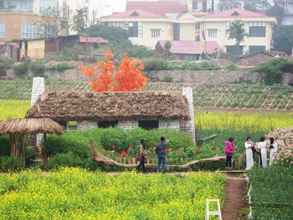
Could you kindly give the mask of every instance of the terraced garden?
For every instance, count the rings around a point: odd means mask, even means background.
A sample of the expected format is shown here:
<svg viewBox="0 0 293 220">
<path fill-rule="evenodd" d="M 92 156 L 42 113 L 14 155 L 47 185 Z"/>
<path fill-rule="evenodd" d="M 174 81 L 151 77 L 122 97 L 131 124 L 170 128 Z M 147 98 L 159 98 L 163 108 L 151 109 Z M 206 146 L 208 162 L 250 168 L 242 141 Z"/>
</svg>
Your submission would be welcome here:
<svg viewBox="0 0 293 220">
<path fill-rule="evenodd" d="M 256 110 L 279 111 L 293 111 L 293 87 L 277 86 L 249 85 L 241 84 L 219 86 L 207 85 L 192 85 L 172 83 L 150 83 L 147 89 L 154 90 L 163 90 L 172 91 L 179 90 L 184 86 L 192 86 L 194 90 L 194 104 L 197 109 L 201 109 L 232 110 L 240 110 L 245 111 Z M 32 80 L 16 80 L 14 81 L 0 81 L 0 99 L 30 99 Z M 63 90 L 86 91 L 90 91 L 85 81 L 53 80 L 46 80 L 48 90 Z"/>
</svg>

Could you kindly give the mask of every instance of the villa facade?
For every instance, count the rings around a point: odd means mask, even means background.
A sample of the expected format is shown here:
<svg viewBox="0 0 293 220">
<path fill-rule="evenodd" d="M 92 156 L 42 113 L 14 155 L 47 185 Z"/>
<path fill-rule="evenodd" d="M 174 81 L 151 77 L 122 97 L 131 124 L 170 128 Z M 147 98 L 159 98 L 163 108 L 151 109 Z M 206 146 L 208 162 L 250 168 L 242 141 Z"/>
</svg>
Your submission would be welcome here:
<svg viewBox="0 0 293 220">
<path fill-rule="evenodd" d="M 241 51 L 237 53 L 247 54 L 259 52 L 270 51 L 272 43 L 272 30 L 274 25 L 277 22 L 275 18 L 266 16 L 262 13 L 249 11 L 242 9 L 236 9 L 220 12 L 209 12 L 195 11 L 183 4 L 176 2 L 157 2 L 151 2 L 136 4 L 131 3 L 125 12 L 114 13 L 110 16 L 103 17 L 100 21 L 106 25 L 120 27 L 128 31 L 130 36 L 129 38 L 134 44 L 148 47 L 154 49 L 159 41 L 183 41 L 208 42 L 215 41 L 219 46 L 219 52 L 228 53 L 235 53 L 234 47 L 236 43 L 234 39 L 229 39 L 229 28 L 234 21 L 241 21 L 244 25 L 246 35 L 244 40 L 241 43 Z M 152 7 L 153 3 L 156 7 Z"/>
</svg>

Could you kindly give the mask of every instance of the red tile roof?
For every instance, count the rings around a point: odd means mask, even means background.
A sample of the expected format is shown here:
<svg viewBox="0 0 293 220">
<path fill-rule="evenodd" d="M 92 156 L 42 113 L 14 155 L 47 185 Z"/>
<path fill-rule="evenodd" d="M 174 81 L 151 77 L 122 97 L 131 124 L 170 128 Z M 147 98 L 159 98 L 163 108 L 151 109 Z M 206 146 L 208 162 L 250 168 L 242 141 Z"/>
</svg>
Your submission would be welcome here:
<svg viewBox="0 0 293 220">
<path fill-rule="evenodd" d="M 141 10 L 153 13 L 155 14 L 164 15 L 168 13 L 182 13 L 187 11 L 187 6 L 181 3 L 174 1 L 162 1 L 154 2 L 136 1 L 132 1 L 127 3 L 127 11 L 132 10 Z"/>
<path fill-rule="evenodd" d="M 170 41 L 171 43 L 171 47 L 170 52 L 173 54 L 204 54 L 202 53 L 212 54 L 216 52 L 219 48 L 219 46 L 217 42 L 213 41 L 202 42 L 190 41 Z M 167 41 L 159 41 L 158 43 L 160 44 L 163 49 L 164 47 L 164 46 Z"/>
<path fill-rule="evenodd" d="M 113 13 L 113 14 L 109 16 L 105 16 L 104 18 L 160 18 L 163 16 L 161 15 L 150 12 L 142 10 L 130 10 L 123 12 L 119 12 Z"/>
<path fill-rule="evenodd" d="M 244 18 L 253 18 L 268 17 L 263 13 L 259 12 L 255 12 L 242 9 L 236 8 L 234 9 L 233 9 L 221 12 L 211 13 L 207 15 L 207 17 L 212 18 L 231 18 L 235 17 Z"/>
</svg>

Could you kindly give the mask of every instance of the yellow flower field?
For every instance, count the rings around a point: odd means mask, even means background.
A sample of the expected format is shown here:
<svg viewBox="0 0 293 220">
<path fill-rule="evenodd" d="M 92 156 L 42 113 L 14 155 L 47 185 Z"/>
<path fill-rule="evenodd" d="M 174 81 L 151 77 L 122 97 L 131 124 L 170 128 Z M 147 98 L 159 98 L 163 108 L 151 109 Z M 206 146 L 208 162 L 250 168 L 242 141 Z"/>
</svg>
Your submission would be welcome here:
<svg viewBox="0 0 293 220">
<path fill-rule="evenodd" d="M 293 126 L 293 112 L 289 113 L 281 112 L 196 112 L 196 124 L 197 128 L 202 129 L 225 129 L 240 130 L 247 129 L 252 132 L 259 131 L 266 131 L 271 130 L 277 128 L 285 128 Z"/>
<path fill-rule="evenodd" d="M 3 120 L 15 118 L 23 118 L 28 110 L 30 106 L 30 102 L 26 100 L 0 100 L 0 120 Z"/>
</svg>

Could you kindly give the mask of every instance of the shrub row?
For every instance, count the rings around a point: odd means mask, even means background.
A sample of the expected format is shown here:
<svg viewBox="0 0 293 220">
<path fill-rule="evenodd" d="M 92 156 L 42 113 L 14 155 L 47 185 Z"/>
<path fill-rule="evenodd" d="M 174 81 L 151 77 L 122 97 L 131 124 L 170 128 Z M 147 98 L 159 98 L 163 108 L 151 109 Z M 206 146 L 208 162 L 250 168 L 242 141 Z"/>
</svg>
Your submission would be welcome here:
<svg viewBox="0 0 293 220">
<path fill-rule="evenodd" d="M 200 70 L 215 70 L 220 68 L 218 65 L 211 62 L 206 61 L 206 62 L 183 61 L 178 62 L 174 61 L 173 62 L 162 59 L 157 59 L 145 59 L 144 62 L 145 67 L 145 71 L 149 71 L 168 70 L 195 70 L 193 71 Z"/>
<path fill-rule="evenodd" d="M 159 142 L 161 136 L 165 136 L 168 141 L 168 145 L 173 152 L 170 153 L 170 157 L 174 160 L 178 159 L 177 157 L 178 149 L 182 152 L 180 156 L 184 158 L 192 156 L 193 143 L 191 137 L 186 133 L 174 130 L 163 129 L 153 130 L 135 129 L 126 131 L 118 128 L 112 128 L 108 129 L 95 129 L 84 132 L 75 131 L 71 132 L 68 132 L 62 136 L 50 135 L 46 143 L 46 148 L 51 159 L 52 163 L 48 162 L 50 167 L 55 167 L 59 164 L 64 164 L 75 166 L 80 163 L 79 159 L 87 164 L 82 163 L 81 167 L 89 167 L 88 160 L 90 156 L 89 142 L 93 141 L 96 145 L 99 151 L 113 151 L 119 152 L 128 148 L 129 148 L 129 157 L 136 157 L 139 149 L 139 143 L 141 139 L 145 140 L 146 146 L 149 152 L 153 153 L 155 145 Z M 80 158 L 74 158 L 73 154 L 79 157 Z M 74 161 L 71 165 L 70 161 Z"/>
<path fill-rule="evenodd" d="M 46 71 L 48 70 L 50 71 L 63 72 L 66 70 L 74 68 L 72 66 L 66 63 L 60 63 L 53 65 L 46 66 L 46 65 L 44 62 L 40 61 L 26 61 L 21 63 L 13 65 L 13 67 L 14 73 L 19 77 L 23 77 L 27 76 L 31 73 L 34 76 L 38 76 L 43 77 Z"/>
</svg>

